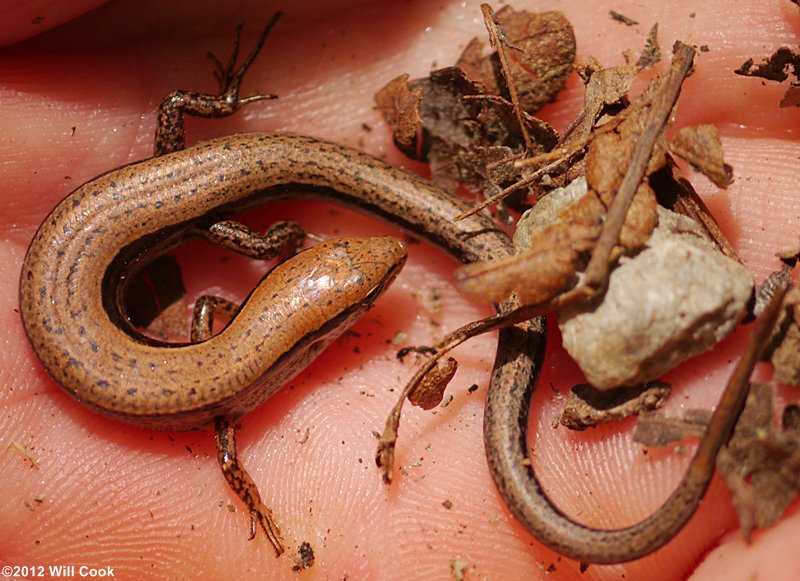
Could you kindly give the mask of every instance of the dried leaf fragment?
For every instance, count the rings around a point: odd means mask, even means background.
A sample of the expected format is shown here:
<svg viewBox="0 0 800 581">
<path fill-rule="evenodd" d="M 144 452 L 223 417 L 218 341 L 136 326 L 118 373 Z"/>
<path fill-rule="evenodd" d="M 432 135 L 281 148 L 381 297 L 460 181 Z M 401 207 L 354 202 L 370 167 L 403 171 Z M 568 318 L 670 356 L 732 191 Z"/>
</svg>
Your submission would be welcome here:
<svg viewBox="0 0 800 581">
<path fill-rule="evenodd" d="M 432 409 L 441 403 L 447 386 L 457 371 L 457 361 L 451 357 L 446 358 L 448 359 L 438 361 L 436 365 L 425 376 L 418 386 L 408 396 L 410 403 L 423 409 L 428 410 Z"/>
<path fill-rule="evenodd" d="M 668 384 L 658 381 L 654 381 L 644 385 L 633 387 L 617 389 L 612 391 L 599 390 L 588 384 L 580 384 L 572 388 L 559 418 L 559 424 L 573 430 L 582 431 L 589 427 L 593 427 L 600 423 L 618 420 L 646 411 L 651 411 L 659 408 L 666 402 L 671 390 Z"/>
<path fill-rule="evenodd" d="M 506 298 L 513 292 L 523 304 L 534 304 L 543 302 L 573 286 L 576 281 L 577 262 L 580 257 L 580 252 L 591 246 L 597 235 L 596 230 L 576 226 L 572 229 L 552 232 L 553 236 L 544 244 L 522 253 L 507 258 L 490 261 L 473 263 L 460 268 L 455 272 L 458 289 L 473 300 L 499 302 Z"/>
<path fill-rule="evenodd" d="M 740 75 L 756 77 L 779 82 L 783 82 L 788 78 L 790 74 L 796 78 L 800 75 L 800 54 L 797 54 L 787 47 L 780 47 L 761 64 L 754 66 L 754 59 L 749 59 L 733 72 Z"/>
<path fill-rule="evenodd" d="M 498 95 L 510 100 L 508 83 L 515 85 L 521 108 L 528 113 L 534 113 L 543 105 L 554 100 L 571 72 L 576 50 L 576 42 L 572 26 L 563 14 L 555 11 L 536 13 L 525 11 L 516 11 L 508 5 L 495 14 L 502 36 L 502 40 L 510 66 L 510 79 L 506 80 L 501 71 L 497 52 L 483 57 L 483 43 L 477 38 L 472 39 L 455 65 L 463 69 L 469 78 L 480 83 L 488 94 Z"/>
<path fill-rule="evenodd" d="M 772 81 L 783 82 L 788 79 L 790 75 L 794 78 L 780 103 L 780 107 L 800 106 L 800 54 L 796 53 L 787 47 L 780 47 L 761 64 L 754 66 L 754 59 L 749 59 L 733 72 L 743 76 L 757 77 Z"/>
<path fill-rule="evenodd" d="M 724 162 L 722 146 L 717 128 L 712 125 L 701 125 L 694 127 L 684 127 L 679 130 L 670 144 L 670 151 L 684 159 L 719 187 L 725 188 L 733 182 L 732 167 Z"/>
<path fill-rule="evenodd" d="M 422 126 L 419 110 L 422 92 L 420 88 L 412 88 L 409 84 L 407 74 L 403 74 L 389 82 L 375 94 L 374 98 L 378 109 L 382 114 L 390 128 L 395 142 L 402 151 L 413 150 L 417 135 Z"/>
</svg>

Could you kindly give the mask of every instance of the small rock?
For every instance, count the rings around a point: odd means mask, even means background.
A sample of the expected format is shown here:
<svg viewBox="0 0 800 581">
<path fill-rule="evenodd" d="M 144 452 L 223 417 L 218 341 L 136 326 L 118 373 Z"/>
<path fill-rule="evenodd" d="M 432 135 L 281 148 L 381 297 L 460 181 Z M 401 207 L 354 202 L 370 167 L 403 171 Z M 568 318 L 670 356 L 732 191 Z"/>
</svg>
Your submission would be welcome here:
<svg viewBox="0 0 800 581">
<path fill-rule="evenodd" d="M 655 381 L 644 385 L 610 390 L 600 390 L 588 384 L 577 385 L 572 388 L 557 423 L 573 430 L 581 431 L 602 423 L 623 419 L 629 416 L 658 409 L 666 402 L 672 388 L 667 384 L 659 381 Z"/>
</svg>

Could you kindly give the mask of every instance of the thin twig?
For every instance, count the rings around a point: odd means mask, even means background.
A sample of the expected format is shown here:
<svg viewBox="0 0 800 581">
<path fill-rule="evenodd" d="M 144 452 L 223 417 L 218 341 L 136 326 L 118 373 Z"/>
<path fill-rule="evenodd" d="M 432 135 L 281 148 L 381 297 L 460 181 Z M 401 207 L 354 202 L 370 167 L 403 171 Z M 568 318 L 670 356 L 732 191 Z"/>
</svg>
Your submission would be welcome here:
<svg viewBox="0 0 800 581">
<path fill-rule="evenodd" d="M 501 38 L 501 34 L 498 28 L 498 22 L 495 13 L 489 4 L 482 4 L 481 8 L 488 33 L 491 46 L 496 50 L 500 61 L 503 74 L 505 78 L 511 101 L 524 140 L 526 152 L 532 150 L 532 143 L 527 128 L 524 117 L 524 113 L 520 107 L 518 94 L 512 77 L 510 64 L 505 49 L 505 45 Z"/>
<path fill-rule="evenodd" d="M 672 62 L 671 69 L 664 82 L 660 91 L 654 97 L 652 107 L 645 124 L 617 193 L 612 203 L 602 232 L 585 272 L 584 286 L 595 293 L 600 292 L 606 286 L 610 267 L 609 260 L 613 248 L 618 244 L 619 236 L 634 197 L 644 177 L 655 144 L 677 101 L 683 81 L 692 67 L 695 51 L 691 46 L 681 43 Z"/>
</svg>

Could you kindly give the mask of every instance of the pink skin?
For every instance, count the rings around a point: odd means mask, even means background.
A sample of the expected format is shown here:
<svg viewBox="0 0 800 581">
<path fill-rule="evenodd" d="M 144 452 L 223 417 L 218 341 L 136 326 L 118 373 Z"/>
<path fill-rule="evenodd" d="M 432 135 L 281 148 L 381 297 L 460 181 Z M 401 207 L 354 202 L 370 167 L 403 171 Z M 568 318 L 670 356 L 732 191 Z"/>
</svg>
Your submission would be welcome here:
<svg viewBox="0 0 800 581">
<path fill-rule="evenodd" d="M 373 462 L 374 436 L 413 365 L 396 363 L 390 339 L 403 330 L 412 344 L 431 343 L 444 332 L 490 311 L 463 301 L 451 285 L 453 262 L 426 245 L 412 245 L 409 265 L 384 298 L 355 328 L 359 335 L 344 338 L 290 385 L 245 419 L 240 434 L 241 455 L 285 531 L 291 555 L 276 561 L 262 535 L 247 543 L 248 517 L 226 486 L 214 459 L 211 433 L 170 434 L 133 429 L 94 415 L 61 393 L 33 359 L 17 315 L 17 276 L 27 243 L 49 209 L 76 186 L 109 168 L 150 155 L 155 107 L 163 94 L 176 87 L 214 91 L 206 50 L 227 58 L 235 24 L 247 22 L 246 43 L 278 6 L 287 12 L 245 82 L 244 93 L 275 92 L 281 100 L 252 105 L 231 120 L 189 122 L 189 141 L 241 131 L 288 130 L 334 139 L 412 167 L 395 151 L 370 98 L 375 90 L 404 71 L 416 77 L 453 62 L 469 37 L 483 34 L 478 1 L 374 3 L 358 8 L 327 0 L 292 8 L 292 2 L 241 3 L 235 14 L 210 2 L 116 2 L 36 37 L 31 37 L 84 11 L 90 2 L 61 3 L 58 15 L 48 4 L 1 2 L 0 44 L 20 41 L 0 54 L 2 77 L 0 150 L 5 237 L 0 248 L 0 327 L 6 330 L 0 362 L 0 482 L 0 563 L 4 565 L 111 565 L 119 578 L 264 578 L 296 579 L 291 556 L 301 541 L 311 542 L 316 556 L 315 570 L 324 578 L 450 578 L 451 560 L 462 559 L 476 578 L 532 578 L 554 565 L 551 579 L 787 578 L 800 569 L 800 555 L 785 542 L 800 536 L 800 515 L 795 504 L 774 529 L 757 533 L 751 546 L 743 543 L 725 486 L 716 478 L 698 514 L 676 540 L 654 555 L 626 565 L 591 568 L 580 577 L 577 563 L 560 558 L 538 544 L 509 517 L 486 469 L 481 435 L 482 405 L 495 339 L 476 339 L 457 352 L 462 367 L 449 389 L 454 401 L 434 414 L 408 408 L 404 414 L 397 460 L 403 471 L 390 488 L 382 484 Z M 677 126 L 712 122 L 720 128 L 728 162 L 735 167 L 736 183 L 722 192 L 694 173 L 689 175 L 758 279 L 777 267 L 773 251 L 797 241 L 800 219 L 795 169 L 800 150 L 794 135 L 800 112 L 776 107 L 783 88 L 731 74 L 748 57 L 765 57 L 777 46 L 797 44 L 798 9 L 787 1 L 736 3 L 641 3 L 622 0 L 600 7 L 581 2 L 520 2 L 517 8 L 562 9 L 575 26 L 580 59 L 593 55 L 605 64 L 620 64 L 623 49 L 639 50 L 651 23 L 656 22 L 665 55 L 675 38 L 708 45 L 684 91 Z M 582 378 L 553 333 L 531 421 L 537 470 L 563 510 L 592 525 L 625 525 L 655 510 L 681 477 L 694 443 L 685 442 L 686 452 L 644 450 L 631 440 L 632 419 L 577 435 L 549 426 L 562 394 Z M 713 405 L 747 334 L 738 332 L 711 353 L 692 360 L 665 378 L 676 388 L 666 413 Z M 184 253 L 193 288 L 241 298 L 264 267 L 196 246 L 208 258 L 200 263 L 195 252 Z M 317 235 L 391 233 L 390 227 L 325 206 L 287 204 L 252 219 L 260 227 L 276 216 L 298 217 Z M 542 116 L 563 129 L 581 105 L 582 87 L 574 75 L 558 104 L 547 107 Z M 629 28 L 608 18 L 610 7 L 643 23 Z M 431 313 L 423 307 L 435 290 L 441 293 L 441 312 Z M 34 467 L 13 444 L 28 448 L 38 467 Z M 783 387 L 781 398 L 796 398 L 795 392 Z"/>
</svg>

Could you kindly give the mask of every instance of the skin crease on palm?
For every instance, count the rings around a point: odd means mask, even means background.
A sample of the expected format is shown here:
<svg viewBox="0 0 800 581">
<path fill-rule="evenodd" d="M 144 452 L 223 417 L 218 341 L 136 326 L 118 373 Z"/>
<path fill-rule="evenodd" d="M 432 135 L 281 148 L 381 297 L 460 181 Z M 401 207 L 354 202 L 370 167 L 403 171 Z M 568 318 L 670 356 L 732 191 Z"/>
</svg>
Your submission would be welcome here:
<svg viewBox="0 0 800 581">
<path fill-rule="evenodd" d="M 217 466 L 211 432 L 169 434 L 134 429 L 95 415 L 64 395 L 33 359 L 16 312 L 19 267 L 33 231 L 56 202 L 80 184 L 109 169 L 151 155 L 155 107 L 171 88 L 215 91 L 207 50 L 227 60 L 236 23 L 247 23 L 243 47 L 277 8 L 286 13 L 244 83 L 243 94 L 277 92 L 280 100 L 251 105 L 231 119 L 189 122 L 189 144 L 216 135 L 262 130 L 287 130 L 337 140 L 424 172 L 395 152 L 370 96 L 388 80 L 407 71 L 413 78 L 453 62 L 470 37 L 484 34 L 478 2 L 240 2 L 221 11 L 214 2 L 111 2 L 86 15 L 88 2 L 59 3 L 57 15 L 45 3 L 1 1 L 0 149 L 4 236 L 0 248 L 0 319 L 4 333 L 0 362 L 0 482 L 0 565 L 112 565 L 118 578 L 298 578 L 290 569 L 299 542 L 309 541 L 317 558 L 310 575 L 326 579 L 450 579 L 453 559 L 469 564 L 467 578 L 634 579 L 797 578 L 800 517 L 796 502 L 774 528 L 756 533 L 750 546 L 743 541 L 728 494 L 717 476 L 698 514 L 672 543 L 638 562 L 578 570 L 578 565 L 544 548 L 510 517 L 492 482 L 483 456 L 482 409 L 495 338 L 475 339 L 456 353 L 462 367 L 449 388 L 452 404 L 434 413 L 406 408 L 396 457 L 402 472 L 391 487 L 384 486 L 373 461 L 375 437 L 413 364 L 396 362 L 390 341 L 399 330 L 409 334 L 411 344 L 429 344 L 448 330 L 491 311 L 464 301 L 452 287 L 453 261 L 426 244 L 411 244 L 409 265 L 378 305 L 304 373 L 243 420 L 239 438 L 240 454 L 284 530 L 290 554 L 276 561 L 262 534 L 248 543 L 248 515 L 227 487 Z M 676 38 L 709 47 L 685 86 L 676 126 L 716 123 L 737 181 L 724 192 L 694 173 L 689 176 L 758 280 L 779 266 L 771 253 L 798 240 L 800 201 L 796 188 L 798 110 L 777 108 L 783 88 L 736 76 L 731 71 L 751 56 L 759 60 L 780 46 L 797 44 L 800 13 L 789 1 L 748 2 L 596 3 L 519 0 L 515 8 L 561 9 L 575 26 L 579 60 L 592 55 L 604 64 L 620 64 L 624 49 L 640 50 L 651 23 L 657 22 L 664 55 Z M 685 441 L 684 452 L 645 450 L 631 441 L 632 419 L 576 435 L 550 426 L 558 398 L 582 378 L 551 329 L 545 365 L 530 419 L 536 467 L 554 500 L 570 515 L 595 526 L 623 526 L 650 514 L 677 484 L 695 444 Z M 689 361 L 664 378 L 675 387 L 665 413 L 713 406 L 749 331 L 737 332 L 712 352 Z M 241 299 L 265 267 L 198 243 L 182 253 L 192 292 L 217 292 Z M 254 214 L 251 223 L 263 228 L 272 218 L 295 217 L 319 235 L 390 233 L 393 228 L 331 206 L 288 203 Z M 541 116 L 562 130 L 580 108 L 583 88 L 574 74 L 558 103 L 545 108 Z M 642 24 L 628 28 L 608 18 L 609 8 L 636 19 Z M 782 387 L 776 405 L 797 397 L 795 391 Z M 35 467 L 11 443 L 22 444 L 37 462 Z M 761 379 L 770 377 L 766 366 L 756 372 Z"/>
</svg>

